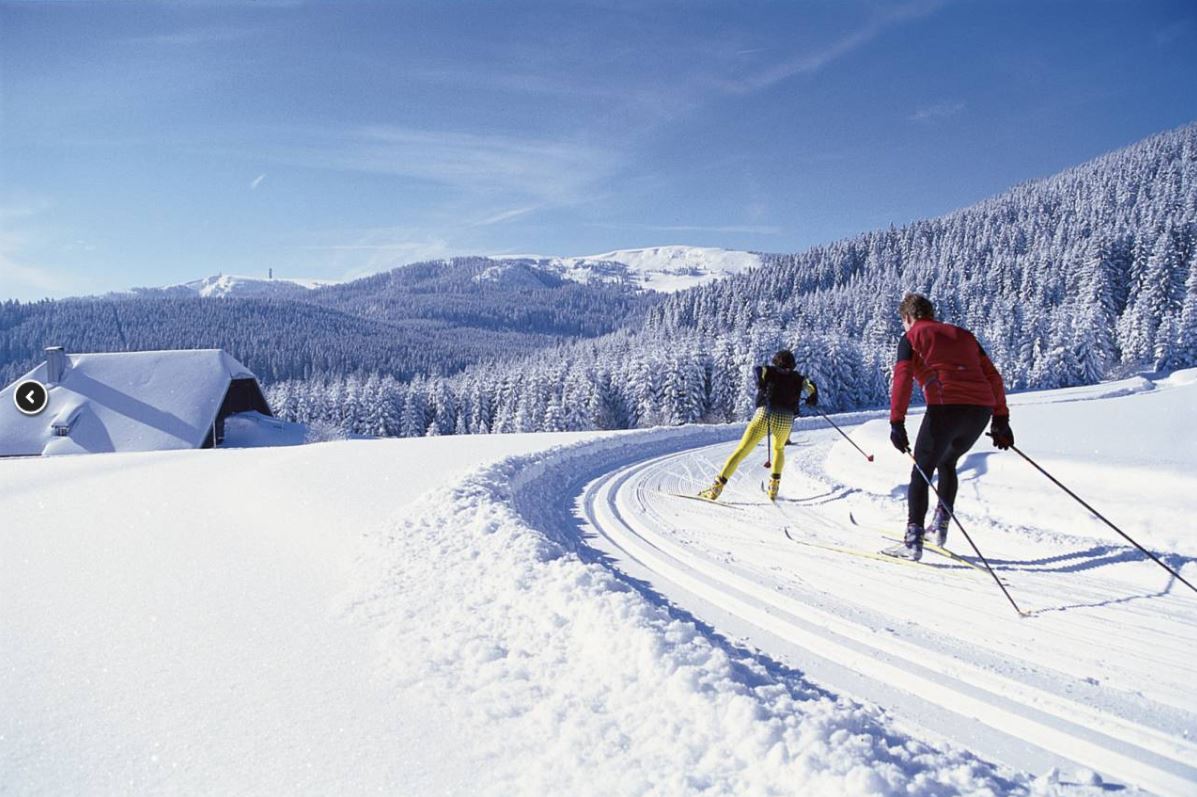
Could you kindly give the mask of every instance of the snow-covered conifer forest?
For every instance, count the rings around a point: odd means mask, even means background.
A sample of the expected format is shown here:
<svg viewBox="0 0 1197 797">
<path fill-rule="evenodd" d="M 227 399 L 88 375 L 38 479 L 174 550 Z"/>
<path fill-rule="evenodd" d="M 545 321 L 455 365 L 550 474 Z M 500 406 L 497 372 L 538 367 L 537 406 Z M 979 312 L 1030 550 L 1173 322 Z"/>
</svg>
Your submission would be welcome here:
<svg viewBox="0 0 1197 797">
<path fill-rule="evenodd" d="M 182 286 L 60 301 L 0 302 L 0 382 L 11 381 L 43 359 L 43 347 L 53 344 L 78 352 L 125 351 L 191 348 L 223 348 L 236 356 L 265 381 L 380 373 L 406 380 L 418 374 L 452 374 L 478 361 L 517 357 L 561 341 L 606 334 L 642 317 L 646 307 L 660 298 L 617 280 L 579 284 L 533 262 L 506 262 L 474 257 L 414 264 L 346 283 L 305 290 L 287 281 L 272 283 L 272 291 L 208 299 Z"/>
<path fill-rule="evenodd" d="M 405 383 L 380 375 L 329 375 L 312 381 L 285 380 L 270 387 L 271 404 L 287 419 L 327 421 L 351 433 L 399 435 L 611 429 L 734 419 L 746 415 L 753 397 L 748 370 L 782 345 L 794 348 L 800 367 L 818 382 L 826 407 L 841 410 L 878 406 L 887 399 L 889 368 L 901 329 L 894 309 L 904 291 L 917 290 L 934 298 L 940 318 L 974 329 L 1013 390 L 1082 385 L 1143 368 L 1170 369 L 1197 364 L 1197 123 L 1150 138 L 1048 179 L 1027 183 L 969 208 L 939 218 L 876 231 L 797 254 L 768 256 L 760 269 L 669 296 L 649 311 L 647 320 L 598 339 L 558 346 L 516 362 L 479 364 L 454 377 L 422 376 Z"/>
<path fill-rule="evenodd" d="M 356 281 L 267 297 L 199 299 L 168 290 L 74 300 L 0 304 L 0 381 L 9 381 L 36 363 L 49 342 L 80 352 L 202 347 L 224 347 L 266 381 L 271 405 L 285 419 L 320 423 L 347 433 L 391 436 L 632 428 L 741 418 L 752 404 L 749 368 L 783 345 L 794 349 L 801 368 L 818 382 L 825 407 L 844 411 L 884 404 L 898 325 L 895 304 L 907 289 L 925 292 L 935 300 L 940 318 L 974 329 L 1013 390 L 1083 385 L 1145 368 L 1172 369 L 1197 363 L 1197 126 L 1190 124 L 940 218 L 879 230 L 791 255 L 762 255 L 762 267 L 670 295 L 639 291 L 625 280 L 573 282 L 534 259 L 463 258 L 408 266 Z"/>
</svg>

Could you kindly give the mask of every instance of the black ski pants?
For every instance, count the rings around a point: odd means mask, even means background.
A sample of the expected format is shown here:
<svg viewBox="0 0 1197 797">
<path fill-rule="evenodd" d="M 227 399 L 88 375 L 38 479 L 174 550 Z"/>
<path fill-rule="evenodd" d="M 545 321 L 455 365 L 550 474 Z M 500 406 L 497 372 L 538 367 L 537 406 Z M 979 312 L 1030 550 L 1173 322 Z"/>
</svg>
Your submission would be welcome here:
<svg viewBox="0 0 1197 797">
<path fill-rule="evenodd" d="M 920 427 L 913 451 L 914 459 L 930 479 L 935 471 L 939 472 L 937 488 L 942 502 L 949 508 L 953 508 L 958 486 L 956 467 L 959 458 L 971 448 L 983 432 L 992 414 L 991 408 L 973 405 L 933 405 L 928 407 Z M 928 485 L 916 467 L 912 467 L 908 496 L 908 522 L 923 527 L 928 507 Z"/>
</svg>

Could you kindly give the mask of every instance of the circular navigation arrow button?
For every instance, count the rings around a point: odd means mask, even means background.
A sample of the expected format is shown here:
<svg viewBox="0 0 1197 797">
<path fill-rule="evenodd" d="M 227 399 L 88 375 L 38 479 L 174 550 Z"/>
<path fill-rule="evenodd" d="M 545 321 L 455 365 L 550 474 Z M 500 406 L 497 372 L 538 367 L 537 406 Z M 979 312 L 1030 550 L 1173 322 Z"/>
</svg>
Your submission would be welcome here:
<svg viewBox="0 0 1197 797">
<path fill-rule="evenodd" d="M 48 392 L 45 386 L 35 380 L 25 380 L 18 384 L 14 392 L 14 402 L 19 411 L 27 415 L 35 415 L 43 411 L 48 403 Z"/>
</svg>

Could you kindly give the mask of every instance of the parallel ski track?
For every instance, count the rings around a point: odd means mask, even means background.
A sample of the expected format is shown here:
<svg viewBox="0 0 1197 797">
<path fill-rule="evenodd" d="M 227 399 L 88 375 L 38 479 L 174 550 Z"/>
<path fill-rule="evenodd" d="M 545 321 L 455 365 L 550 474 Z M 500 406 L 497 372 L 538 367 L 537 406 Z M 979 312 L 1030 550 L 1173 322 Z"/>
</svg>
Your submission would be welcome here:
<svg viewBox="0 0 1197 797">
<path fill-rule="evenodd" d="M 635 462 L 588 484 L 580 502 L 584 517 L 609 546 L 665 581 L 720 607 L 750 625 L 812 651 L 852 671 L 912 693 L 941 708 L 1118 779 L 1161 794 L 1192 795 L 1197 791 L 1197 743 L 1174 731 L 1193 722 L 1193 714 L 1128 693 L 1104 694 L 1095 681 L 1052 670 L 1007 644 L 1008 639 L 1046 633 L 1059 640 L 1061 629 L 1035 629 L 1038 618 L 1018 619 L 987 575 L 945 558 L 918 567 L 848 556 L 829 549 L 793 544 L 785 532 L 823 543 L 864 549 L 886 541 L 879 536 L 843 521 L 793 500 L 771 504 L 742 477 L 724 495 L 746 511 L 733 513 L 671 498 L 663 493 L 692 491 L 709 479 L 711 464 L 726 455 L 726 443 Z M 1161 607 L 1109 601 L 1110 590 L 1091 575 L 1036 576 L 1013 570 L 1000 573 L 1028 608 L 1084 609 L 1088 602 L 1122 614 L 1121 621 L 1160 613 Z M 1160 623 L 1144 623 L 1133 637 L 1110 655 L 1142 655 L 1141 644 L 1174 646 L 1197 638 L 1197 602 L 1176 606 L 1159 634 Z M 1179 623 L 1184 639 L 1172 639 Z"/>
</svg>

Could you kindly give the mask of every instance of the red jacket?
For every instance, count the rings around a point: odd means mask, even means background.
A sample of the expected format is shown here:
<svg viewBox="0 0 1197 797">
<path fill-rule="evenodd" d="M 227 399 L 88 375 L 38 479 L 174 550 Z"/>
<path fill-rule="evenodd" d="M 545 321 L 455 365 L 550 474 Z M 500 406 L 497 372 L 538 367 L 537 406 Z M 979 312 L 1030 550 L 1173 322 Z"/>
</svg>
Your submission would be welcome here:
<svg viewBox="0 0 1197 797">
<path fill-rule="evenodd" d="M 974 336 L 966 329 L 937 321 L 923 319 L 915 322 L 899 342 L 897 361 L 894 367 L 890 422 L 903 422 L 912 394 L 913 380 L 917 379 L 928 405 L 972 405 L 992 408 L 995 417 L 1009 417 L 1002 378 Z"/>
</svg>

